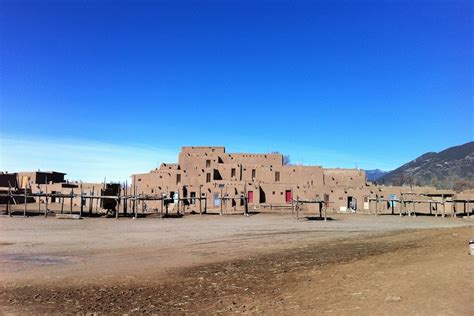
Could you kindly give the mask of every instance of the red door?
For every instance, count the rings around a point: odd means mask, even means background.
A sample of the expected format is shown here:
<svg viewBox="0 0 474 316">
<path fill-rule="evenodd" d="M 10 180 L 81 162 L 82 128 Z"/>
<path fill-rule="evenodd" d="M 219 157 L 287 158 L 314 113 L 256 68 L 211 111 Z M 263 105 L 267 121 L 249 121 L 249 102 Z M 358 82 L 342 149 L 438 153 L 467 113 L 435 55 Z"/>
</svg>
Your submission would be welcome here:
<svg viewBox="0 0 474 316">
<path fill-rule="evenodd" d="M 292 194 L 291 190 L 287 190 L 285 191 L 286 203 L 291 203 L 292 199 Z"/>
<path fill-rule="evenodd" d="M 253 203 L 253 191 L 248 191 L 248 203 Z"/>
</svg>

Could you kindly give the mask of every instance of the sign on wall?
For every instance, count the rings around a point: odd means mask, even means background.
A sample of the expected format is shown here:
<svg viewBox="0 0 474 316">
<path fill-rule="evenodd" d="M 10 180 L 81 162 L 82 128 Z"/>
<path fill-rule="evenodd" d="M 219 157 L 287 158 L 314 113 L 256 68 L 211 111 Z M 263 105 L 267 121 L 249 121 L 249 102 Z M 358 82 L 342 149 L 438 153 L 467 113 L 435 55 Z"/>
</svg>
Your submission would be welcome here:
<svg viewBox="0 0 474 316">
<path fill-rule="evenodd" d="M 394 194 L 390 194 L 389 197 L 390 201 L 389 203 L 390 207 L 395 207 L 396 205 L 396 195 Z"/>
</svg>

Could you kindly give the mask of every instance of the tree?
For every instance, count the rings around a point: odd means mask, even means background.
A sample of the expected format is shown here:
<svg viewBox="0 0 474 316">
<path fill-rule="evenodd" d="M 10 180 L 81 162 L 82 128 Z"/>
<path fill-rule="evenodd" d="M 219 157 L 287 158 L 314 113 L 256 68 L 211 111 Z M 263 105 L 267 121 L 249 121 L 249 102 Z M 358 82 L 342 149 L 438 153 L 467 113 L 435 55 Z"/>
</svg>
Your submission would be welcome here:
<svg viewBox="0 0 474 316">
<path fill-rule="evenodd" d="M 460 192 L 474 187 L 474 181 L 471 181 L 467 179 L 456 179 L 453 184 L 453 190 L 457 191 L 455 192 Z"/>
</svg>

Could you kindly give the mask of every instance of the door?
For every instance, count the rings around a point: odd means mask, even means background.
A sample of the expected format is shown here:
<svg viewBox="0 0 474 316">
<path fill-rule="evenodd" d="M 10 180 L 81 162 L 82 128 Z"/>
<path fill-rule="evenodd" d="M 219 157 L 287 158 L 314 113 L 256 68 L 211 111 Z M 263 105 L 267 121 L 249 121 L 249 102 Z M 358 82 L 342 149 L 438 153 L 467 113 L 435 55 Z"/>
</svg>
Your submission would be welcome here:
<svg viewBox="0 0 474 316">
<path fill-rule="evenodd" d="M 286 203 L 291 203 L 292 201 L 292 194 L 291 190 L 286 190 L 285 193 L 285 199 Z"/>
<path fill-rule="evenodd" d="M 253 196 L 253 191 L 248 191 L 248 203 L 253 203 L 253 198 L 254 194 Z"/>
<path fill-rule="evenodd" d="M 356 211 L 357 209 L 357 199 L 351 196 L 348 196 L 347 201 L 347 209 L 349 210 Z"/>
</svg>

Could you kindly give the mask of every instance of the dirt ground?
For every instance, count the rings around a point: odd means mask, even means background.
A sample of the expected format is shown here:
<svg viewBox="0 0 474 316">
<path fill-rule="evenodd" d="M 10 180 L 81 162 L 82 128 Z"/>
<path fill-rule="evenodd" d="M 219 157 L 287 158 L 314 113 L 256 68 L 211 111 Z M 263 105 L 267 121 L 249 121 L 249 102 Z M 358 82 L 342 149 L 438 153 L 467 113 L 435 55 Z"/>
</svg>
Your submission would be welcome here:
<svg viewBox="0 0 474 316">
<path fill-rule="evenodd" d="M 303 219 L 296 221 L 288 215 L 257 214 L 249 217 L 239 216 L 190 215 L 177 219 L 142 218 L 63 220 L 53 218 L 33 217 L 28 218 L 0 216 L 0 309 L 2 313 L 105 313 L 216 314 L 223 313 L 272 314 L 407 314 L 430 315 L 437 314 L 474 315 L 474 256 L 468 256 L 468 240 L 474 239 L 474 219 L 458 219 L 423 216 L 413 217 L 354 215 L 331 215 L 329 222 Z"/>
</svg>

